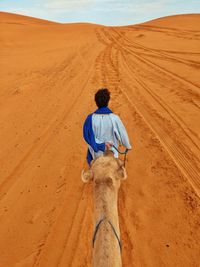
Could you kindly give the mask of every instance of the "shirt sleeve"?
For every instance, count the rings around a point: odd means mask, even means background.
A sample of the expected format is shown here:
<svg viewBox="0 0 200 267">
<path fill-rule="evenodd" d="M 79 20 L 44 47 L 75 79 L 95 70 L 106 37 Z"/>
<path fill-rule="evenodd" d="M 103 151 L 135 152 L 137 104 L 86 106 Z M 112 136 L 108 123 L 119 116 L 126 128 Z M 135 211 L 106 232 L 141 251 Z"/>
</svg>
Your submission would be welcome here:
<svg viewBox="0 0 200 267">
<path fill-rule="evenodd" d="M 131 149 L 132 148 L 130 144 L 128 135 L 126 129 L 124 125 L 119 117 L 120 116 L 116 116 L 115 125 L 116 125 L 115 134 L 118 140 L 122 145 L 128 149 Z"/>
</svg>

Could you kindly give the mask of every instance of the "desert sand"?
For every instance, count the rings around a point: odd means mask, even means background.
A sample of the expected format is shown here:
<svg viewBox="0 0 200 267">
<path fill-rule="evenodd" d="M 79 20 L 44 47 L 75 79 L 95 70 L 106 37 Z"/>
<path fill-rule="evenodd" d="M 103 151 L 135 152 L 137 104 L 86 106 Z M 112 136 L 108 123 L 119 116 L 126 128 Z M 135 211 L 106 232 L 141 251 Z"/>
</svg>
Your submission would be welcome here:
<svg viewBox="0 0 200 267">
<path fill-rule="evenodd" d="M 0 267 L 90 267 L 92 258 L 93 210 L 92 183 L 83 184 L 80 177 L 82 168 L 87 168 L 86 157 L 86 145 L 82 137 L 82 125 L 87 115 L 96 109 L 93 99 L 94 92 L 101 87 L 107 87 L 111 92 L 110 108 L 122 118 L 129 134 L 133 148 L 128 155 L 128 160 L 126 164 L 128 179 L 122 183 L 119 193 L 119 217 L 122 245 L 122 259 L 124 267 L 200 267 L 200 93 L 199 89 L 200 51 L 200 15 L 194 14 L 170 16 L 135 25 L 120 27 L 109 27 L 87 23 L 61 24 L 18 15 L 0 12 L 0 201 Z"/>
</svg>

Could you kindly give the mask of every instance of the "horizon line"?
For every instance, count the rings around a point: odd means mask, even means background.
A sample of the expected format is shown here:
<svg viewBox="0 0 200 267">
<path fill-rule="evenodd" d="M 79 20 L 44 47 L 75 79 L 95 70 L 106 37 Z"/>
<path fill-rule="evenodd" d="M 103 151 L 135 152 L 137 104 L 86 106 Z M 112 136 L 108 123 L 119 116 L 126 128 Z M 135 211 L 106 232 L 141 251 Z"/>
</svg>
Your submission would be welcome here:
<svg viewBox="0 0 200 267">
<path fill-rule="evenodd" d="M 100 24 L 92 22 L 76 21 L 78 22 L 62 22 L 50 20 L 39 17 L 35 17 L 23 14 L 11 12 L 4 11 L 0 10 L 0 14 L 3 13 L 14 15 L 16 15 L 24 17 L 30 18 L 38 20 L 41 20 L 52 23 L 64 25 L 69 24 L 90 24 L 102 26 L 111 27 L 123 27 L 137 25 L 152 21 L 157 20 L 164 18 L 171 17 L 191 15 L 199 15 L 200 17 L 200 13 L 187 13 L 177 14 L 169 15 L 161 17 L 157 17 L 153 19 L 147 20 L 146 21 L 134 24 L 120 25 L 108 25 Z"/>
</svg>

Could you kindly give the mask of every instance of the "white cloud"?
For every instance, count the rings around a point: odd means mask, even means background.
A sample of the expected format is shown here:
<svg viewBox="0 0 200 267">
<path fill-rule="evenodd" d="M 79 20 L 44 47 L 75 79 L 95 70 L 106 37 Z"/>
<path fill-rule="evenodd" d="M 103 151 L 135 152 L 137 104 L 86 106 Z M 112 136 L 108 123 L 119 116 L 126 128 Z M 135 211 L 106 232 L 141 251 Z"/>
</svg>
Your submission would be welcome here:
<svg viewBox="0 0 200 267">
<path fill-rule="evenodd" d="M 45 0 L 43 6 L 45 8 L 50 9 L 63 11 L 63 9 L 71 10 L 83 8 L 87 8 L 95 1 L 89 0 Z"/>
<path fill-rule="evenodd" d="M 161 2 L 157 1 L 155 1 L 153 2 L 139 3 L 135 4 L 131 4 L 125 5 L 124 3 L 121 7 L 120 6 L 121 10 L 125 11 L 129 13 L 134 13 L 143 14 L 153 12 L 162 11 L 165 6 L 165 4 Z"/>
<path fill-rule="evenodd" d="M 96 5 L 94 8 L 95 11 L 106 12 L 120 12 L 130 14 L 130 13 L 135 14 L 147 14 L 153 12 L 157 12 L 161 11 L 165 8 L 165 4 L 166 0 L 158 0 L 153 2 L 145 1 L 140 0 L 140 1 L 137 0 L 131 3 L 130 1 L 116 1 L 112 0 L 108 1 L 103 0 L 103 2 L 106 2 L 106 9 L 104 5 Z M 100 0 L 95 0 L 98 1 Z"/>
</svg>

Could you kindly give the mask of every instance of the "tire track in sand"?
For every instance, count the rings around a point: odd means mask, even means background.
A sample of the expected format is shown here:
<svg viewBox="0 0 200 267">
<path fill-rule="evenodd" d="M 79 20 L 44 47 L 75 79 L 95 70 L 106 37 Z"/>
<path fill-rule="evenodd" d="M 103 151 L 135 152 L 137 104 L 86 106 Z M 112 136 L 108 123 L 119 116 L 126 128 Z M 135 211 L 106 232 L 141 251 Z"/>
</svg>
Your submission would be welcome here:
<svg viewBox="0 0 200 267">
<path fill-rule="evenodd" d="M 39 150 L 40 154 L 45 148 L 56 133 L 55 134 L 55 129 L 59 129 L 61 127 L 67 116 L 69 116 L 71 111 L 71 107 L 73 107 L 81 96 L 83 92 L 83 90 L 77 94 L 77 95 L 70 107 L 65 108 L 61 111 L 59 117 L 60 117 L 58 121 L 58 114 L 55 115 L 51 121 L 50 121 L 48 126 L 40 136 L 40 137 L 36 138 L 35 140 L 29 149 L 23 157 L 19 162 L 16 167 L 12 170 L 11 174 L 4 179 L 0 186 L 0 200 L 2 199 L 17 181 L 16 177 L 20 178 L 20 176 L 27 167 L 28 162 L 30 162 L 30 157 L 37 157 L 38 153 Z M 92 66 L 91 66 L 89 71 L 87 71 L 87 74 L 85 83 L 86 84 L 82 87 L 85 88 L 91 75 L 92 70 Z M 81 72 L 77 75 L 80 76 L 84 77 Z M 71 83 L 70 84 L 69 82 L 68 87 L 70 87 Z"/>
<path fill-rule="evenodd" d="M 112 39 L 111 41 L 110 43 L 104 50 L 101 54 L 101 60 L 98 61 L 98 64 L 100 64 L 103 66 L 103 69 L 98 67 L 98 65 L 96 67 L 98 79 L 99 84 L 101 84 L 106 87 L 108 87 L 112 94 L 114 103 L 113 106 L 115 108 L 119 107 L 120 103 L 119 103 L 118 99 L 120 92 L 120 88 L 119 90 L 121 79 L 119 71 L 119 52 L 112 43 Z M 128 226 L 126 219 L 126 211 L 123 205 L 124 204 L 119 204 L 119 214 L 121 225 L 120 224 L 121 236 L 122 240 L 124 240 L 125 247 L 123 247 L 123 242 L 122 245 L 122 252 L 123 250 L 122 260 L 129 259 L 129 267 L 134 266 L 134 260 L 132 255 L 133 253 L 133 244 L 131 239 L 129 235 L 130 229 L 128 228 L 132 226 L 129 224 Z M 130 249 L 125 249 L 128 247 Z M 123 193 L 123 191 L 119 192 Z M 101 41 L 101 39 L 98 40 Z M 124 198 L 124 193 L 123 196 Z"/>
<path fill-rule="evenodd" d="M 104 30 L 103 33 L 107 38 L 114 43 L 116 48 L 120 50 L 120 49 L 132 55 L 142 62 L 146 64 L 149 67 L 155 69 L 155 71 L 158 71 L 164 74 L 169 76 L 170 78 L 185 84 L 187 85 L 185 89 L 186 90 L 187 90 L 187 86 L 191 87 L 194 91 L 195 92 L 194 97 L 197 95 L 199 100 L 199 88 L 198 84 L 196 84 L 190 81 L 171 71 L 147 59 L 137 55 L 130 47 L 127 47 L 125 42 L 124 41 L 123 35 L 120 35 L 116 37 L 116 34 L 113 34 L 113 32 L 112 28 L 109 30 Z M 129 41 L 131 45 L 133 43 Z"/>
<path fill-rule="evenodd" d="M 161 99 L 155 96 L 151 89 L 147 87 L 143 81 L 139 80 L 135 77 L 134 72 L 130 70 L 131 64 L 124 61 L 125 63 L 122 68 L 129 69 L 129 77 L 134 83 L 139 84 L 140 92 L 144 91 L 143 95 L 147 95 L 147 92 L 151 98 L 148 97 L 149 101 L 147 102 L 142 101 L 142 97 L 138 101 L 138 94 L 133 92 L 133 90 L 127 85 L 126 85 L 129 90 L 129 96 L 127 93 L 127 97 L 131 103 L 130 96 L 131 94 L 135 101 L 134 104 L 143 115 L 144 117 L 149 123 L 157 135 L 159 139 L 163 144 L 173 159 L 176 164 L 181 170 L 188 179 L 199 196 L 200 194 L 200 161 L 198 156 L 199 154 L 199 148 L 197 144 L 193 140 L 189 134 L 185 130 L 181 123 L 175 118 L 174 114 L 170 114 L 170 110 L 163 108 L 164 104 L 161 104 Z M 178 126 L 182 131 L 178 136 L 176 133 L 176 129 Z M 187 140 L 182 143 L 180 141 L 180 134 L 182 136 L 181 140 Z M 155 103 L 153 110 L 151 103 Z M 157 112 L 154 108 L 158 105 Z M 161 116 L 165 113 L 164 117 Z"/>
<path fill-rule="evenodd" d="M 64 266 L 67 262 L 68 266 L 72 266 L 74 256 L 77 250 L 77 242 L 80 237 L 80 232 L 84 226 L 82 223 L 84 219 L 86 214 L 87 202 L 82 200 L 87 195 L 89 194 L 84 191 L 86 190 L 82 185 L 82 188 L 78 190 L 77 187 L 77 183 L 76 179 L 72 179 L 67 189 L 66 196 L 63 203 L 59 213 L 54 223 L 51 227 L 48 234 L 44 239 L 43 244 L 42 250 L 38 254 L 35 260 L 34 266 L 53 266 Z M 66 119 L 75 108 L 78 105 L 80 105 L 83 95 L 86 94 L 86 89 L 91 80 L 92 76 L 93 69 L 93 65 L 92 65 L 87 73 L 86 80 L 79 92 L 77 98 L 73 101 L 71 106 L 70 111 L 66 112 L 59 124 L 62 126 L 62 122 L 66 121 Z M 76 195 L 74 203 L 69 203 L 69 199 L 74 199 L 73 195 L 76 190 Z M 65 171 L 67 176 L 70 171 L 70 164 Z M 55 243 L 59 250 L 54 251 Z M 68 214 L 73 214 L 69 221 Z M 66 207 L 68 208 L 66 213 Z"/>
<path fill-rule="evenodd" d="M 127 52 L 127 48 L 122 46 L 120 42 L 121 36 L 117 39 L 112 34 L 112 28 L 110 31 L 106 30 L 106 35 L 110 41 L 115 42 L 115 46 L 118 45 L 121 52 L 123 56 L 120 61 L 123 64 L 120 70 L 127 76 L 132 80 L 133 84 L 137 84 L 140 89 L 139 93 L 144 96 L 148 96 L 148 102 L 142 102 L 141 96 L 139 100 L 137 93 L 133 93 L 133 91 L 126 82 L 126 87 L 130 89 L 126 93 L 122 92 L 130 103 L 131 105 L 135 106 L 140 114 L 145 120 L 147 124 L 157 136 L 172 158 L 176 164 L 182 172 L 186 176 L 198 195 L 200 195 L 200 163 L 198 156 L 199 152 L 199 148 L 196 144 L 191 137 L 188 132 L 185 131 L 184 125 L 181 124 L 174 115 L 174 113 L 170 113 L 170 110 L 163 108 L 162 100 L 155 95 L 152 90 L 145 85 L 141 80 L 135 78 L 135 73 L 130 69 L 133 64 L 129 58 L 129 63 L 123 53 L 124 51 Z M 180 143 L 179 137 L 175 133 L 176 128 L 182 129 L 181 134 L 187 141 L 188 145 Z M 154 109 L 151 108 L 152 105 L 149 103 L 154 103 Z M 130 98 L 132 98 L 135 100 L 134 105 Z M 173 73 L 173 78 L 177 77 Z M 129 55 L 130 54 L 134 53 L 129 51 Z M 188 147 L 192 146 L 192 150 Z M 103 33 L 105 36 L 105 29 Z M 166 71 L 162 68 L 161 69 L 165 72 Z M 126 72 L 122 71 L 126 69 Z M 144 59 L 139 59 L 142 61 Z M 161 66 L 156 66 L 159 68 Z M 194 155 L 194 150 L 196 152 Z"/>
</svg>

